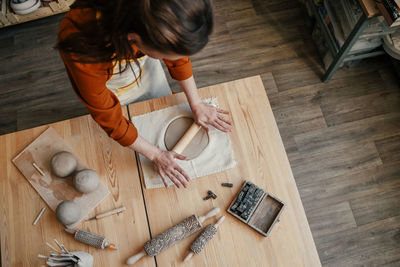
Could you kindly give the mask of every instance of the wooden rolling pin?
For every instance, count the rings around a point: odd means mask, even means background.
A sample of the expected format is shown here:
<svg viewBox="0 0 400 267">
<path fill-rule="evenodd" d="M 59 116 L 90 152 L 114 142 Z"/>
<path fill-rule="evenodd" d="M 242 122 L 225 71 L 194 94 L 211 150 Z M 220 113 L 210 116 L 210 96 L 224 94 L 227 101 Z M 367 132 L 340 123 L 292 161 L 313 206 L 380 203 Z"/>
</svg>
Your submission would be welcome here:
<svg viewBox="0 0 400 267">
<path fill-rule="evenodd" d="M 191 126 L 189 128 L 172 149 L 172 151 L 176 152 L 177 154 L 181 154 L 191 141 L 201 128 L 197 123 L 193 122 Z"/>
<path fill-rule="evenodd" d="M 208 212 L 206 215 L 198 217 L 195 215 L 190 216 L 164 232 L 158 235 L 144 244 L 144 249 L 140 252 L 134 255 L 127 259 L 126 264 L 128 265 L 132 265 L 146 255 L 151 256 L 155 256 L 165 249 L 175 244 L 181 240 L 199 231 L 202 227 L 202 223 L 207 219 L 214 216 L 218 215 L 221 210 L 217 207 Z"/>
<path fill-rule="evenodd" d="M 186 262 L 190 260 L 194 254 L 199 254 L 202 250 L 207 244 L 214 236 L 217 232 L 217 229 L 220 224 L 224 221 L 225 217 L 226 216 L 222 216 L 215 225 L 208 225 L 205 229 L 199 236 L 191 245 L 190 248 L 192 251 L 185 257 L 184 262 Z"/>
</svg>

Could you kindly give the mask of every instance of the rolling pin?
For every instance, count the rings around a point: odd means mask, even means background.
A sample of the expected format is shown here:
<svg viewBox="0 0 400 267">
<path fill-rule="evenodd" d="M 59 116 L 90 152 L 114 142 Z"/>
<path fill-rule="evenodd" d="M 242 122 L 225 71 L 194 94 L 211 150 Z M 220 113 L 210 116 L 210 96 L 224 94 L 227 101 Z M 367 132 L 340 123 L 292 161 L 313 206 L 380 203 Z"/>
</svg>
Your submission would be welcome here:
<svg viewBox="0 0 400 267">
<path fill-rule="evenodd" d="M 193 122 L 191 126 L 189 128 L 172 149 L 172 151 L 173 151 L 178 154 L 181 154 L 194 137 L 198 132 L 201 128 L 197 123 Z"/>
<path fill-rule="evenodd" d="M 186 257 L 185 256 L 184 262 L 186 262 L 190 260 L 194 254 L 199 254 L 202 250 L 207 244 L 214 236 L 217 232 L 217 229 L 220 224 L 224 221 L 225 217 L 226 216 L 222 216 L 217 222 L 215 225 L 208 225 L 205 229 L 199 236 L 191 245 L 190 247 L 191 253 L 190 251 Z"/>
<path fill-rule="evenodd" d="M 198 217 L 196 215 L 192 215 L 180 222 L 174 226 L 168 229 L 164 232 L 158 235 L 144 244 L 144 249 L 140 252 L 134 255 L 127 259 L 126 264 L 128 265 L 132 265 L 146 255 L 151 256 L 155 256 L 165 249 L 175 244 L 181 240 L 197 232 L 202 229 L 202 224 L 205 220 L 209 218 L 217 215 L 221 211 L 218 207 L 209 211 L 206 215 Z"/>
</svg>

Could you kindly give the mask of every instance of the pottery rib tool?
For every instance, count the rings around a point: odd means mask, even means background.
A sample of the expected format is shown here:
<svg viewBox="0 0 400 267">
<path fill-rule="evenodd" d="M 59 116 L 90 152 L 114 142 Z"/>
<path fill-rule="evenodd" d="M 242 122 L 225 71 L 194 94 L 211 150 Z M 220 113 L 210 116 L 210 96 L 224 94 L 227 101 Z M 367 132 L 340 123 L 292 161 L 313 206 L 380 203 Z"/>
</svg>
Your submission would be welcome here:
<svg viewBox="0 0 400 267">
<path fill-rule="evenodd" d="M 186 262 L 190 260 L 194 254 L 199 254 L 202 250 L 207 244 L 214 236 L 217 232 L 217 229 L 222 222 L 224 221 L 225 217 L 226 216 L 222 216 L 217 222 L 215 225 L 208 225 L 205 229 L 193 243 L 191 244 L 190 248 L 192 251 L 185 257 L 184 262 Z"/>
<path fill-rule="evenodd" d="M 185 149 L 191 141 L 201 128 L 197 123 L 193 122 L 193 123 L 185 133 L 179 140 L 173 148 L 172 151 L 176 152 L 177 154 L 181 154 Z"/>
<path fill-rule="evenodd" d="M 108 216 L 122 212 L 126 210 L 126 208 L 127 207 L 123 206 L 122 207 L 105 212 L 94 216 L 86 220 L 87 221 L 88 221 L 92 220 L 97 219 L 95 220 L 103 218 L 107 216 Z"/>
<path fill-rule="evenodd" d="M 132 265 L 146 255 L 151 256 L 155 256 L 165 249 L 175 244 L 181 240 L 197 232 L 202 229 L 202 224 L 205 220 L 218 214 L 221 210 L 217 207 L 208 212 L 207 214 L 198 218 L 195 214 L 188 217 L 174 226 L 168 229 L 164 232 L 158 235 L 144 244 L 144 249 L 140 252 L 134 255 L 127 259 L 126 264 Z"/>
<path fill-rule="evenodd" d="M 36 218 L 33 223 L 33 225 L 36 225 L 40 218 L 42 216 L 46 209 L 46 207 L 42 208 L 42 209 Z"/>
<path fill-rule="evenodd" d="M 69 229 L 65 229 L 65 231 L 71 234 L 74 234 L 74 239 L 80 242 L 96 248 L 103 249 L 108 248 L 112 250 L 118 250 L 118 247 L 114 244 L 109 243 L 107 239 L 105 237 L 83 230 L 79 229 L 77 230 Z"/>
</svg>

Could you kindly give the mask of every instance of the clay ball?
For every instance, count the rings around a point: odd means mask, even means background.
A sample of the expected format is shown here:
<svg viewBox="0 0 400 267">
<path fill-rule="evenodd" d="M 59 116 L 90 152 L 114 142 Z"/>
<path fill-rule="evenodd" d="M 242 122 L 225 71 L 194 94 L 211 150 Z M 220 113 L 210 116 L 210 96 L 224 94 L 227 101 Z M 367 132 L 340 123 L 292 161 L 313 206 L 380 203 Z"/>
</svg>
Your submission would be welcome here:
<svg viewBox="0 0 400 267">
<path fill-rule="evenodd" d="M 76 173 L 74 177 L 73 183 L 76 190 L 82 193 L 89 193 L 95 190 L 97 187 L 99 183 L 99 178 L 96 172 L 96 171 L 89 169 L 85 169 Z"/>
<path fill-rule="evenodd" d="M 56 216 L 59 222 L 65 225 L 69 225 L 75 223 L 79 220 L 81 213 L 81 209 L 79 205 L 72 201 L 66 200 L 65 200 L 58 205 L 56 209 Z"/>
<path fill-rule="evenodd" d="M 52 158 L 51 161 L 51 168 L 53 173 L 57 176 L 63 178 L 68 176 L 72 174 L 75 170 L 77 166 L 77 162 L 73 154 L 69 152 L 64 151 L 56 153 Z"/>
</svg>

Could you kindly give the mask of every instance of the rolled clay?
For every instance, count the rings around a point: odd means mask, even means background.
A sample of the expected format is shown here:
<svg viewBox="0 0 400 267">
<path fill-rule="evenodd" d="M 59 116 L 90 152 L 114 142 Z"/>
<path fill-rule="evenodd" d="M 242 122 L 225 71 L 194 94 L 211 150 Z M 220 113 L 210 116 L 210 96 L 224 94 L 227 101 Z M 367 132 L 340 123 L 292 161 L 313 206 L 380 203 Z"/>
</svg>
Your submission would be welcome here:
<svg viewBox="0 0 400 267">
<path fill-rule="evenodd" d="M 73 183 L 76 190 L 82 193 L 89 193 L 93 191 L 98 187 L 99 181 L 98 174 L 93 170 L 89 169 L 85 169 L 76 173 L 74 177 Z"/>
<path fill-rule="evenodd" d="M 59 222 L 65 225 L 69 225 L 75 223 L 79 220 L 81 213 L 81 209 L 78 204 L 72 201 L 66 200 L 65 200 L 58 205 L 56 209 L 56 216 Z"/>
<path fill-rule="evenodd" d="M 53 173 L 57 176 L 63 178 L 68 176 L 72 174 L 75 170 L 77 166 L 77 162 L 73 154 L 69 152 L 65 151 L 64 151 L 56 153 L 52 158 L 51 161 L 51 168 Z"/>
<path fill-rule="evenodd" d="M 164 140 L 165 146 L 170 152 L 179 141 L 180 139 L 192 125 L 194 121 L 192 118 L 186 117 L 179 117 L 171 122 L 168 126 L 165 133 Z M 187 157 L 188 160 L 193 159 L 200 155 L 209 143 L 209 137 L 207 132 L 202 128 L 201 128 L 186 147 L 180 154 Z"/>
</svg>

